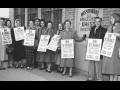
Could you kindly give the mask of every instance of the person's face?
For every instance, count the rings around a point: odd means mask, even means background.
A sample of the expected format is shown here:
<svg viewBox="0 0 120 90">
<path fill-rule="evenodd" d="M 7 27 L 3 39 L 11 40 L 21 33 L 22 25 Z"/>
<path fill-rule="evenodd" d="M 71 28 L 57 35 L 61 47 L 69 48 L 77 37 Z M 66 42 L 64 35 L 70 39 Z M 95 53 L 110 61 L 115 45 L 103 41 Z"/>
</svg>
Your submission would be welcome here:
<svg viewBox="0 0 120 90">
<path fill-rule="evenodd" d="M 114 24 L 115 22 L 115 20 L 113 16 L 111 16 L 110 19 L 111 24 Z"/>
<path fill-rule="evenodd" d="M 39 26 L 39 22 L 40 24 L 39 20 L 36 20 L 35 23 L 36 26 Z"/>
<path fill-rule="evenodd" d="M 101 20 L 99 19 L 95 19 L 95 26 L 98 27 L 101 25 Z"/>
<path fill-rule="evenodd" d="M 62 30 L 62 26 L 63 25 L 59 24 L 59 30 Z"/>
<path fill-rule="evenodd" d="M 41 21 L 41 27 L 44 27 L 45 25 L 44 21 Z"/>
<path fill-rule="evenodd" d="M 33 27 L 34 25 L 33 21 L 30 21 L 29 23 L 29 27 Z"/>
<path fill-rule="evenodd" d="M 65 28 L 68 29 L 72 26 L 71 25 L 70 22 L 66 22 L 65 24 Z"/>
<path fill-rule="evenodd" d="M 9 21 L 7 21 L 7 26 L 10 27 L 11 26 L 11 22 Z"/>
<path fill-rule="evenodd" d="M 3 26 L 4 26 L 4 21 L 2 20 L 0 20 L 0 25 Z"/>
<path fill-rule="evenodd" d="M 51 29 L 52 28 L 52 24 L 50 23 L 48 23 L 48 28 Z"/>
<path fill-rule="evenodd" d="M 20 21 L 17 21 L 16 23 L 16 27 L 20 26 Z"/>
</svg>

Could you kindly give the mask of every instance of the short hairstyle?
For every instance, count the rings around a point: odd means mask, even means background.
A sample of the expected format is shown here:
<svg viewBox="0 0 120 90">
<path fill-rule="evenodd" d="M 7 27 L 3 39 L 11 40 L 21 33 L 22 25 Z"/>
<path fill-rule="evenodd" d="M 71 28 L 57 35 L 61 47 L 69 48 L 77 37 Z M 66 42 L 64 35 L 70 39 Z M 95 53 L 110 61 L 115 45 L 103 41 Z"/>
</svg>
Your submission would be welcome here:
<svg viewBox="0 0 120 90">
<path fill-rule="evenodd" d="M 11 20 L 8 19 L 6 20 L 4 25 L 7 26 L 7 22 L 10 21 L 11 25 L 12 24 Z"/>
<path fill-rule="evenodd" d="M 100 19 L 101 23 L 102 22 L 102 18 L 100 17 L 95 17 L 94 20 L 99 19 Z"/>
<path fill-rule="evenodd" d="M 29 23 L 31 20 L 34 24 L 34 20 L 32 19 L 31 18 L 28 22 L 28 26 L 29 24 Z"/>
<path fill-rule="evenodd" d="M 41 19 L 40 22 L 40 28 L 41 26 L 41 22 L 43 21 L 45 25 L 46 28 L 46 23 L 45 19 Z"/>
<path fill-rule="evenodd" d="M 120 14 L 116 13 L 114 13 L 110 16 L 114 16 L 113 17 L 115 20 L 115 24 L 116 22 L 120 23 Z"/>
<path fill-rule="evenodd" d="M 64 24 L 63 23 L 59 23 L 58 25 L 61 24 L 62 26 L 62 30 L 64 30 Z"/>
<path fill-rule="evenodd" d="M 66 23 L 67 22 L 69 22 L 71 26 L 71 21 L 68 19 L 67 18 L 64 22 L 64 26 Z"/>
<path fill-rule="evenodd" d="M 52 28 L 53 28 L 53 24 L 52 21 L 47 21 L 47 27 L 49 22 L 50 23 L 52 24 Z"/>
</svg>

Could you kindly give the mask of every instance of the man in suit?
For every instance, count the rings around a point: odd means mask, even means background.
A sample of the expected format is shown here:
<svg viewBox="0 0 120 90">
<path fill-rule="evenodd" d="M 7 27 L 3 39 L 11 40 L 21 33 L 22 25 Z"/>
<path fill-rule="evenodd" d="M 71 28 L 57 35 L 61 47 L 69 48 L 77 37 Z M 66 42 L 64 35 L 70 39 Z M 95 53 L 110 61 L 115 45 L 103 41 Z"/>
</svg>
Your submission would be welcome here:
<svg viewBox="0 0 120 90">
<path fill-rule="evenodd" d="M 90 60 L 89 63 L 89 67 L 88 72 L 89 70 L 90 78 L 86 81 L 102 81 L 102 68 L 103 56 L 100 56 L 100 61 L 96 61 Z M 89 38 L 94 39 L 102 39 L 102 43 L 103 42 L 105 34 L 107 31 L 107 29 L 101 26 L 102 18 L 98 17 L 95 17 L 95 21 L 94 22 L 95 26 L 91 27 L 91 32 L 90 30 Z"/>
</svg>

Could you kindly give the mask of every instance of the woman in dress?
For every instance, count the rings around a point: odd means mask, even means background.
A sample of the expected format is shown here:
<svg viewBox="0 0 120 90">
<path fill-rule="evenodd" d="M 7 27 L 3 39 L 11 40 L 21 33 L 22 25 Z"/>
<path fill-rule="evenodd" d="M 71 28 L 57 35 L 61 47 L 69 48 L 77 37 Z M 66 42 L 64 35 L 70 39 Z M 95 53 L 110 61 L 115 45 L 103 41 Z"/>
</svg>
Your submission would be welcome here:
<svg viewBox="0 0 120 90">
<path fill-rule="evenodd" d="M 116 36 L 116 40 L 113 52 L 112 57 L 108 57 L 104 56 L 103 60 L 103 64 L 102 73 L 110 76 L 110 81 L 117 81 L 118 79 L 118 75 L 120 75 L 120 54 L 119 56 L 120 52 L 120 15 L 116 13 L 115 13 L 111 15 L 111 17 L 110 21 L 112 25 L 108 30 L 108 33 L 112 33 Z"/>
<path fill-rule="evenodd" d="M 64 23 L 65 27 L 65 31 L 64 29 L 60 34 L 61 39 L 59 40 L 71 39 L 75 39 L 75 41 L 80 42 L 82 42 L 84 39 L 85 41 L 86 35 L 83 35 L 82 39 L 81 37 L 78 37 L 78 36 L 75 31 L 76 30 L 72 30 L 71 27 L 71 22 L 68 18 L 67 21 L 66 19 Z M 74 59 L 72 58 L 66 58 L 68 59 L 64 58 L 61 58 L 61 62 L 60 67 L 63 67 L 64 69 L 63 73 L 61 74 L 64 75 L 66 74 L 66 69 L 68 66 L 69 70 L 69 77 L 72 77 L 72 70 L 74 66 Z"/>
<path fill-rule="evenodd" d="M 4 64 L 6 52 L 6 45 L 4 45 L 2 44 L 2 40 L 1 29 L 4 29 L 5 28 L 4 23 L 5 19 L 4 21 L 4 18 L 0 18 L 0 62 L 1 66 L 0 64 L 0 70 L 4 70 L 5 69 Z"/>
<path fill-rule="evenodd" d="M 12 43 L 13 44 L 7 45 L 8 50 L 9 49 L 13 49 L 14 51 L 13 47 L 14 43 L 14 34 L 11 21 L 8 19 L 7 21 L 6 19 L 5 26 L 8 28 L 10 28 L 11 35 Z M 11 60 L 13 65 L 13 51 L 9 51 L 11 52 L 8 52 L 8 67 L 9 69 L 11 65 L 10 62 Z"/>
<path fill-rule="evenodd" d="M 62 69 L 64 68 L 60 68 L 61 58 L 61 53 L 60 42 L 59 40 L 58 46 L 55 57 L 56 63 L 56 64 L 58 67 L 57 71 L 58 73 L 62 73 Z M 60 35 L 61 31 L 64 30 L 64 26 L 63 23 L 59 23 L 58 28 L 59 28 L 57 32 L 57 35 Z"/>
<path fill-rule="evenodd" d="M 53 62 L 54 64 L 55 60 L 55 52 L 47 49 L 46 53 L 45 54 L 45 62 L 47 63 L 47 67 L 46 71 L 50 73 L 51 71 L 51 66 Z M 53 29 L 53 23 L 50 21 L 48 21 L 47 24 L 47 29 L 45 33 L 45 35 L 49 35 L 50 37 L 48 45 L 50 43 L 51 39 L 55 33 L 55 31 Z"/>
<path fill-rule="evenodd" d="M 45 69 L 45 52 L 38 52 L 37 58 L 41 65 L 42 66 L 38 69 L 41 70 Z M 41 35 L 45 35 L 45 32 L 47 28 L 46 27 L 46 23 L 44 19 L 41 19 L 40 22 L 40 28 L 41 26 L 39 33 L 38 43 L 39 41 L 40 43 L 40 39 Z"/>
<path fill-rule="evenodd" d="M 35 46 L 25 46 L 25 50 L 26 58 L 27 64 L 26 62 L 27 66 L 27 70 L 32 70 L 33 69 L 34 55 L 34 50 Z M 33 20 L 29 20 L 28 24 L 29 22 L 29 28 L 28 26 L 27 30 L 35 30 L 34 23 L 34 21 Z"/>
<path fill-rule="evenodd" d="M 23 65 L 23 59 L 25 59 L 25 47 L 23 45 L 24 40 L 17 41 L 14 39 L 15 40 L 14 43 L 14 56 L 15 64 L 15 68 L 19 68 L 19 66 L 23 69 L 24 68 Z M 18 20 L 17 18 L 15 21 L 15 28 L 17 28 L 21 27 L 20 22 L 19 18 Z M 25 31 L 25 26 L 24 29 Z M 15 35 L 14 34 L 14 36 L 15 36 Z"/>
</svg>

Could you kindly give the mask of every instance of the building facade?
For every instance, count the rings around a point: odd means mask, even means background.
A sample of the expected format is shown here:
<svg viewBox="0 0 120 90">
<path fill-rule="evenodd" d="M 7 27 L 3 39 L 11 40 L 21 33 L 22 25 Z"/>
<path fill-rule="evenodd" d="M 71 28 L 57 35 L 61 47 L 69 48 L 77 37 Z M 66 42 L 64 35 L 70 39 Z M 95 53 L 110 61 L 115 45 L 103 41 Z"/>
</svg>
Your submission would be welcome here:
<svg viewBox="0 0 120 90">
<path fill-rule="evenodd" d="M 41 19 L 45 19 L 47 21 L 52 21 L 53 23 L 54 29 L 57 30 L 58 28 L 58 23 L 63 22 L 67 19 L 70 19 L 72 23 L 72 26 L 73 30 L 76 30 L 79 36 L 83 36 L 81 35 L 85 34 L 89 35 L 90 27 L 93 23 L 93 17 L 97 16 L 101 16 L 99 17 L 103 18 L 103 22 L 102 25 L 107 28 L 108 27 L 110 26 L 109 19 L 111 14 L 114 13 L 120 13 L 120 8 L 10 8 L 9 11 L 10 11 L 9 14 L 10 15 L 9 17 L 12 22 L 12 26 L 14 26 L 14 23 L 15 19 L 19 19 L 21 20 L 21 24 L 27 27 L 28 25 L 28 20 L 31 19 L 35 19 L 37 17 Z M 88 74 L 88 62 L 89 61 L 85 60 L 85 55 L 86 51 L 87 41 L 82 42 L 78 43 L 76 41 L 75 46 L 75 72 L 81 72 L 85 74 Z"/>
</svg>

